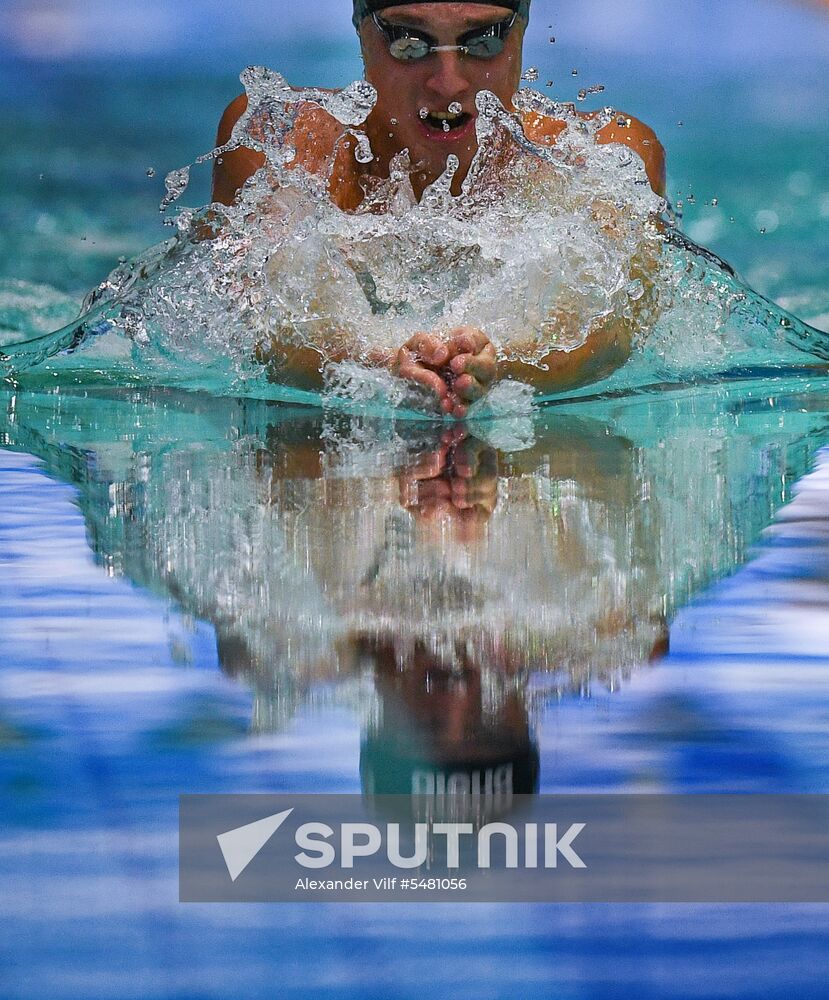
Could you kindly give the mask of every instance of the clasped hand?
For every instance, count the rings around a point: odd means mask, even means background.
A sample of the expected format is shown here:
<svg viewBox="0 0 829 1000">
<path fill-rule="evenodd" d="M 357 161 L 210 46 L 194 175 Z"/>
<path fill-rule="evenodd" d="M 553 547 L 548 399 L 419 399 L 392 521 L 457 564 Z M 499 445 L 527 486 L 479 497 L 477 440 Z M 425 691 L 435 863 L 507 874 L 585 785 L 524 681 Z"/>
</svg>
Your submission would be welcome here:
<svg viewBox="0 0 829 1000">
<path fill-rule="evenodd" d="M 497 372 L 497 363 L 495 347 L 483 331 L 469 326 L 454 328 L 446 334 L 420 332 L 414 335 L 398 351 L 392 367 L 396 375 L 412 381 L 435 393 L 443 413 L 461 419 L 465 417 L 470 404 L 484 395 L 494 380 Z"/>
</svg>

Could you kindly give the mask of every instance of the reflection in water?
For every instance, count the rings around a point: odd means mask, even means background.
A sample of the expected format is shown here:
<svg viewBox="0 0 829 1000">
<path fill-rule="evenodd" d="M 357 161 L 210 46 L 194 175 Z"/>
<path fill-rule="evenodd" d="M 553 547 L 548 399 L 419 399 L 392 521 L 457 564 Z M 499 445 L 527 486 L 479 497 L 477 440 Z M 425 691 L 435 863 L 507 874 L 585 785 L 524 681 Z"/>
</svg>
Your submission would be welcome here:
<svg viewBox="0 0 829 1000">
<path fill-rule="evenodd" d="M 359 709 L 363 719 L 361 771 L 365 795 L 393 792 L 445 795 L 489 814 L 506 806 L 512 793 L 534 791 L 539 777 L 534 720 L 551 697 L 588 696 L 595 684 L 613 688 L 665 650 L 671 615 L 703 586 L 735 568 L 825 439 L 826 419 L 814 396 L 732 400 L 721 390 L 578 413 L 541 413 L 519 433 L 495 422 L 448 430 L 433 425 L 405 424 L 170 393 L 5 396 L 1 444 L 40 455 L 51 474 L 77 484 L 93 551 L 107 571 L 174 599 L 185 611 L 214 625 L 222 669 L 250 686 L 255 695 L 254 730 L 282 729 L 305 700 L 340 698 Z"/>
<path fill-rule="evenodd" d="M 418 797 L 419 810 L 446 821 L 485 821 L 510 809 L 513 795 L 525 795 L 537 792 L 539 761 L 528 711 L 528 697 L 525 680 L 503 663 L 504 672 L 498 672 L 498 654 L 487 660 L 472 660 L 461 641 L 450 651 L 451 659 L 448 663 L 420 642 L 402 661 L 393 642 L 363 644 L 361 651 L 373 668 L 379 707 L 367 723 L 362 743 L 360 765 L 362 786 L 365 796 L 410 794 Z"/>
</svg>

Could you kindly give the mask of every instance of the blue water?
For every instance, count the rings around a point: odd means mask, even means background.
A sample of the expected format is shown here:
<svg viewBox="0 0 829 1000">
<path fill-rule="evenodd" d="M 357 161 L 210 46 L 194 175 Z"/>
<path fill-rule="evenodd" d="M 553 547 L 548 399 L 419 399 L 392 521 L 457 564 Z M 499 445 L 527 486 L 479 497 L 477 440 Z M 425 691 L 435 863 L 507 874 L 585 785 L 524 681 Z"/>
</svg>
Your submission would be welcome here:
<svg viewBox="0 0 829 1000">
<path fill-rule="evenodd" d="M 687 996 L 822 996 L 829 909 L 819 907 L 313 906 L 184 907 L 177 903 L 176 854 L 177 795 L 185 791 L 360 791 L 359 757 L 371 680 L 324 673 L 305 683 L 277 651 L 291 620 L 273 570 L 274 545 L 260 531 L 261 552 L 246 555 L 238 524 L 257 524 L 263 510 L 262 476 L 283 525 L 316 489 L 313 453 L 320 447 L 321 419 L 275 406 L 113 392 L 6 395 L 0 499 L 3 784 L 4 996 L 137 997 L 272 995 L 275 976 L 282 996 L 419 996 L 427 979 L 440 996 Z M 640 573 L 626 590 L 628 602 L 676 601 L 669 657 L 651 665 L 622 657 L 602 681 L 600 664 L 579 668 L 577 635 L 570 683 L 556 680 L 536 662 L 536 687 L 551 686 L 537 707 L 542 791 L 826 791 L 829 748 L 827 733 L 827 494 L 829 422 L 813 395 L 731 400 L 714 391 L 706 397 L 622 406 L 594 420 L 557 416 L 536 420 L 533 447 L 501 454 L 500 494 L 517 498 L 494 511 L 491 528 L 510 540 L 526 528 L 526 505 L 517 500 L 527 479 L 603 505 L 597 521 L 618 555 L 599 575 L 625 574 L 625 544 L 635 520 L 646 530 L 628 557 Z M 330 472 L 328 507 L 336 525 L 354 499 L 385 495 L 384 481 L 429 448 L 428 439 L 389 449 L 389 426 L 360 422 L 325 432 L 327 454 L 370 457 Z M 216 635 L 227 637 L 217 605 L 244 594 L 249 574 L 277 591 L 264 641 L 253 625 L 230 628 L 267 656 L 217 657 Z M 312 601 L 300 560 L 331 543 L 320 538 L 295 550 L 287 586 Z M 775 510 L 775 528 L 752 549 Z"/>
<path fill-rule="evenodd" d="M 346 526 L 397 506 L 406 472 L 437 447 L 438 429 L 175 392 L 44 388 L 0 393 L 0 808 L 0 995 L 4 998 L 420 997 L 533 998 L 824 997 L 828 969 L 828 906 L 183 906 L 177 902 L 177 797 L 182 792 L 361 791 L 360 757 L 377 678 L 320 668 L 302 673 L 280 650 L 287 633 L 310 649 L 317 633 L 297 626 L 297 607 L 316 609 L 319 579 L 357 557 Z M 568 612 L 553 641 L 540 636 L 527 666 L 543 791 L 827 791 L 829 768 L 829 397 L 820 383 L 795 379 L 538 412 L 518 425 L 495 421 L 469 429 L 493 464 L 483 486 L 499 500 L 486 523 L 487 550 L 507 583 L 513 545 L 549 552 L 549 586 L 529 591 L 552 636 L 556 608 Z M 217 110 L 238 91 L 231 71 L 253 56 L 224 53 L 215 65 L 2 63 L 3 125 L 16 139 L 0 148 L 0 277 L 47 285 L 36 301 L 69 313 L 121 255 L 132 255 L 165 235 L 156 210 L 163 174 L 211 145 Z M 671 197 L 685 196 L 685 230 L 732 262 L 760 290 L 824 329 L 829 311 L 827 56 L 816 46 L 795 64 L 780 57 L 705 73 L 661 50 L 632 74 L 624 55 L 559 39 L 558 58 L 609 84 L 608 99 L 654 124 L 668 149 Z M 269 59 L 297 83 L 342 83 L 358 72 L 345 42 L 329 54 L 274 50 Z M 635 624 L 601 645 L 597 639 L 593 592 L 628 603 Z M 671 628 L 669 655 L 649 664 L 648 653 L 661 627 L 638 629 L 659 608 Z M 596 585 L 578 591 L 586 565 L 555 546 L 570 535 L 596 560 Z M 296 526 L 287 580 L 274 570 L 277 539 Z M 195 176 L 192 204 L 206 201 L 206 177 Z M 340 534 L 318 533 L 330 519 Z"/>
</svg>

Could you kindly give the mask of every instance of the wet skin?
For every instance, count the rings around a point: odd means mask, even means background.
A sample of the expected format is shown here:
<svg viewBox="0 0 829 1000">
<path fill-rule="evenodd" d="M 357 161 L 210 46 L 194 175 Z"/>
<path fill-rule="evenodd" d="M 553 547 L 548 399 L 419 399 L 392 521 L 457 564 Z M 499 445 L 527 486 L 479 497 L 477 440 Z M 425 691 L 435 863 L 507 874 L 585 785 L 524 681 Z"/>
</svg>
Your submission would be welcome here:
<svg viewBox="0 0 829 1000">
<path fill-rule="evenodd" d="M 506 38 L 503 51 L 490 59 L 479 59 L 453 51 L 434 52 L 419 60 L 400 61 L 391 55 L 387 41 L 370 17 L 361 24 L 360 37 L 366 78 L 377 90 L 377 102 L 364 126 L 375 154 L 370 173 L 387 178 L 391 159 L 406 148 L 415 169 L 411 180 L 417 197 L 444 171 L 448 154 L 456 155 L 460 165 L 452 183 L 457 195 L 477 150 L 475 97 L 480 90 L 490 90 L 508 109 L 520 83 L 524 24 L 518 19 Z M 614 323 L 594 331 L 582 347 L 570 352 L 552 351 L 535 366 L 501 359 L 484 331 L 471 327 L 417 333 L 391 355 L 379 352 L 368 359 L 433 392 L 443 414 L 463 419 L 471 403 L 483 396 L 497 378 L 515 377 L 547 392 L 562 391 L 609 373 L 626 359 L 630 344 L 629 331 Z M 369 168 L 355 161 L 352 144 L 341 142 L 342 126 L 318 107 L 309 105 L 300 112 L 291 141 L 297 151 L 296 163 L 317 174 L 327 170 L 334 157 L 329 184 L 331 199 L 345 211 L 354 211 L 364 198 L 360 180 Z M 497 23 L 512 15 L 508 8 L 466 3 L 414 3 L 381 11 L 386 23 L 420 30 L 440 46 L 453 46 L 465 32 Z M 615 121 L 596 134 L 598 143 L 623 143 L 641 156 L 654 191 L 663 196 L 665 181 L 664 151 L 652 130 L 635 119 L 626 118 L 624 126 Z M 231 205 L 243 183 L 265 163 L 263 155 L 242 147 L 224 156 L 215 166 L 213 200 Z M 287 373 L 298 386 L 321 388 L 320 354 L 311 348 L 290 349 Z M 524 115 L 523 126 L 529 138 L 536 143 L 554 143 L 566 123 L 536 114 Z M 219 127 L 218 144 L 224 144 L 248 103 L 243 94 L 227 108 Z M 448 133 L 422 119 L 421 109 L 440 114 L 459 107 L 464 118 Z"/>
</svg>

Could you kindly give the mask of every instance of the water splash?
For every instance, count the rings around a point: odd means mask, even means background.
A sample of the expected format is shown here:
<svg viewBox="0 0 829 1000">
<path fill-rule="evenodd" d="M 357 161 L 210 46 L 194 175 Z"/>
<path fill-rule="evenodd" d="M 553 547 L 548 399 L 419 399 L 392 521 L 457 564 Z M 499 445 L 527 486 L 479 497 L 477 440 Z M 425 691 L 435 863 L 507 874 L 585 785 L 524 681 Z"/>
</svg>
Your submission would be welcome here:
<svg viewBox="0 0 829 1000">
<path fill-rule="evenodd" d="M 622 145 L 600 145 L 596 136 L 605 125 L 630 121 L 610 107 L 588 117 L 529 88 L 518 92 L 509 111 L 488 91 L 476 95 L 478 152 L 458 194 L 452 189 L 459 162 L 450 155 L 444 172 L 416 199 L 412 182 L 413 167 L 405 150 L 392 159 L 387 178 L 371 174 L 374 153 L 362 128 L 377 95 L 364 80 L 335 93 L 315 89 L 293 90 L 282 76 L 265 68 L 249 68 L 242 75 L 249 103 L 226 142 L 196 160 L 210 162 L 242 146 L 263 153 L 266 165 L 246 184 L 233 206 L 213 205 L 201 210 L 177 209 L 175 236 L 130 262 L 121 264 L 86 298 L 79 318 L 54 332 L 22 339 L 4 336 L 0 364 L 9 377 L 33 368 L 53 370 L 84 368 L 112 374 L 111 352 L 102 357 L 91 342 L 104 334 L 121 339 L 120 371 L 142 381 L 277 398 L 295 383 L 290 361 L 297 351 L 313 351 L 330 397 L 436 412 L 430 401 L 376 366 L 416 332 L 470 325 L 485 329 L 503 360 L 548 371 L 602 327 L 631 344 L 627 362 L 575 394 L 626 393 L 662 383 L 686 383 L 754 370 L 820 369 L 829 359 L 829 338 L 755 295 L 722 261 L 680 234 L 667 203 L 652 192 L 641 160 Z M 356 164 L 362 201 L 356 209 L 343 210 L 330 195 L 332 176 L 349 159 Z M 298 155 L 296 136 L 311 122 L 340 136 L 312 165 Z M 168 174 L 162 211 L 174 205 L 188 188 L 190 165 Z M 570 398 L 574 388 L 548 380 L 547 395 Z M 550 118 L 561 125 L 554 139 L 542 123 Z"/>
<path fill-rule="evenodd" d="M 166 193 L 160 204 L 160 211 L 164 212 L 168 207 L 176 202 L 184 192 L 189 184 L 190 176 L 190 167 L 186 166 L 172 171 L 165 177 L 165 185 Z"/>
</svg>

